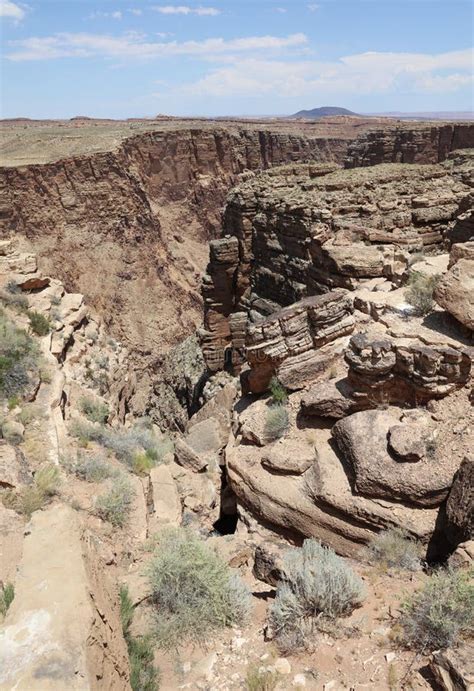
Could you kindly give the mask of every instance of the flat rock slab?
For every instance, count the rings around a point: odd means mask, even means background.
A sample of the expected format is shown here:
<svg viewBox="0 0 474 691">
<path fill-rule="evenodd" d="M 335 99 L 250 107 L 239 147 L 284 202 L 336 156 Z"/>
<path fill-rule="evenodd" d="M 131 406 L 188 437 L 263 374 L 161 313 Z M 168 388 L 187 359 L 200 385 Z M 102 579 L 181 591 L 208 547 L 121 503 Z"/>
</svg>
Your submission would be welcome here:
<svg viewBox="0 0 474 691">
<path fill-rule="evenodd" d="M 64 691 L 97 689 L 97 679 L 101 679 L 102 687 L 124 691 L 130 689 L 127 652 L 121 631 L 116 589 L 105 578 L 102 568 L 96 563 L 92 538 L 86 538 L 81 528 L 77 513 L 66 505 L 56 505 L 44 511 L 39 511 L 34 514 L 24 541 L 23 553 L 15 585 L 15 597 L 0 633 L 0 689 L 23 691 Z"/>
<path fill-rule="evenodd" d="M 262 454 L 262 465 L 271 471 L 278 473 L 300 475 L 306 471 L 312 464 L 316 458 L 314 446 L 303 439 L 281 439 L 266 448 Z"/>
<path fill-rule="evenodd" d="M 152 491 L 153 508 L 153 512 L 150 518 L 150 531 L 157 530 L 160 526 L 167 525 L 176 526 L 181 523 L 182 511 L 180 499 L 176 483 L 167 465 L 160 465 L 153 468 L 150 473 L 150 479 Z"/>
</svg>

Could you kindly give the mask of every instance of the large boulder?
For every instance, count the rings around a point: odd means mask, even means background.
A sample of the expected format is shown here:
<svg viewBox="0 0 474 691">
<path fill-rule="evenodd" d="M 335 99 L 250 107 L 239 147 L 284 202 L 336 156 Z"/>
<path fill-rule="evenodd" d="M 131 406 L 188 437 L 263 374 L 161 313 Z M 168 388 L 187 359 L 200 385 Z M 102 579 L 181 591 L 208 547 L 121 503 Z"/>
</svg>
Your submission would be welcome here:
<svg viewBox="0 0 474 691">
<path fill-rule="evenodd" d="M 329 443 L 330 431 L 317 429 L 315 444 L 317 451 L 316 459 L 309 469 L 301 475 L 284 475 L 269 471 L 261 463 L 262 449 L 254 445 L 230 443 L 226 450 L 228 480 L 239 501 L 239 513 L 242 506 L 261 523 L 270 526 L 285 536 L 294 535 L 319 539 L 342 555 L 356 557 L 360 554 L 360 545 L 369 542 L 378 531 L 390 527 L 401 527 L 425 544 L 429 541 L 435 526 L 437 509 L 411 507 L 387 500 L 373 499 L 353 493 L 345 468 Z"/>
<path fill-rule="evenodd" d="M 445 309 L 457 319 L 462 324 L 471 330 L 474 330 L 474 259 L 462 258 L 457 261 L 441 279 L 437 285 L 435 291 L 434 296 L 439 305 Z"/>
<path fill-rule="evenodd" d="M 365 496 L 398 501 L 417 506 L 439 506 L 447 495 L 459 463 L 454 454 L 448 457 L 431 457 L 428 453 L 415 463 L 401 462 L 405 453 L 405 461 L 417 460 L 413 457 L 423 453 L 422 444 L 410 446 L 408 438 L 413 428 L 413 443 L 419 437 L 428 438 L 430 432 L 428 428 L 420 430 L 420 423 L 405 422 L 405 439 L 401 440 L 400 419 L 401 412 L 381 410 L 369 410 L 355 413 L 337 422 L 331 431 L 343 461 L 349 464 L 354 476 L 354 490 Z M 395 434 L 397 451 L 396 455 L 390 444 L 392 429 Z"/>
</svg>

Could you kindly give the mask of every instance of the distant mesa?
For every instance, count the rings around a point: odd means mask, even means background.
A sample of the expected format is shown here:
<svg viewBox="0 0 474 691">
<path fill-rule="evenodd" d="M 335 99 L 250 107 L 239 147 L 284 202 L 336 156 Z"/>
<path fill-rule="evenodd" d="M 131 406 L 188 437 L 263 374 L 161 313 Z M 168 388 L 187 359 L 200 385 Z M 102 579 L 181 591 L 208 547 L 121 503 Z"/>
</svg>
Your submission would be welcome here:
<svg viewBox="0 0 474 691">
<path fill-rule="evenodd" d="M 302 110 L 289 117 L 294 118 L 298 118 L 319 119 L 324 117 L 333 116 L 358 116 L 358 114 L 345 108 L 340 107 L 327 106 L 316 108 L 309 110 Z"/>
</svg>

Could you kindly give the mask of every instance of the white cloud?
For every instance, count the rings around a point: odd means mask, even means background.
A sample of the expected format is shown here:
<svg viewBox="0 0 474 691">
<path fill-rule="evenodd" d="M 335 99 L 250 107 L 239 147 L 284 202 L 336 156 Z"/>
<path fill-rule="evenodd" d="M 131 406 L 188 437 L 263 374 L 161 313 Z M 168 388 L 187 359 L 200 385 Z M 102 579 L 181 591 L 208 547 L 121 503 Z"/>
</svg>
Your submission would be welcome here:
<svg viewBox="0 0 474 691">
<path fill-rule="evenodd" d="M 106 12 L 98 11 L 97 11 L 90 13 L 89 18 L 93 19 L 100 18 L 110 18 L 118 20 L 122 20 L 122 12 L 120 11 Z"/>
<path fill-rule="evenodd" d="M 10 0 L 0 0 L 0 17 L 6 17 L 14 20 L 15 21 L 20 21 L 24 18 L 25 14 L 25 10 L 20 6 L 16 4 Z"/>
<path fill-rule="evenodd" d="M 194 14 L 200 16 L 215 16 L 222 13 L 219 9 L 212 7 L 202 7 L 192 8 L 188 6 L 178 5 L 179 6 L 171 5 L 164 6 L 153 6 L 152 9 L 162 14 L 169 15 L 187 15 Z"/>
<path fill-rule="evenodd" d="M 131 8 L 127 10 L 129 11 L 128 12 L 136 16 L 140 16 L 144 13 L 143 12 L 141 9 L 135 8 Z"/>
<path fill-rule="evenodd" d="M 185 55 L 192 55 L 204 58 L 236 54 L 274 51 L 278 52 L 287 49 L 306 45 L 308 40 L 304 34 L 293 34 L 286 37 L 262 36 L 247 37 L 228 40 L 221 38 L 208 39 L 201 41 L 191 41 L 179 42 L 175 41 L 147 42 L 144 35 L 132 31 L 119 37 L 86 33 L 61 33 L 48 37 L 34 37 L 8 42 L 12 49 L 6 56 L 12 61 L 42 60 L 63 57 L 91 57 L 100 56 L 118 58 L 154 58 Z"/>
<path fill-rule="evenodd" d="M 201 96 L 225 97 L 229 95 L 250 96 L 268 95 L 288 97 L 311 97 L 320 99 L 322 95 L 356 95 L 393 92 L 420 92 L 446 93 L 468 85 L 473 81 L 471 67 L 473 56 L 473 50 L 464 50 L 435 55 L 399 53 L 366 53 L 343 57 L 339 60 L 329 62 L 305 60 L 295 61 L 270 60 L 251 57 L 242 59 L 231 64 L 212 69 L 207 75 L 193 83 L 181 87 L 184 91 Z"/>
<path fill-rule="evenodd" d="M 307 7 L 310 12 L 314 12 L 321 8 L 319 4 L 311 3 L 312 4 L 308 4 Z"/>
<path fill-rule="evenodd" d="M 287 13 L 287 9 L 282 7 L 277 7 L 275 8 L 274 8 L 277 13 L 283 14 Z"/>
</svg>

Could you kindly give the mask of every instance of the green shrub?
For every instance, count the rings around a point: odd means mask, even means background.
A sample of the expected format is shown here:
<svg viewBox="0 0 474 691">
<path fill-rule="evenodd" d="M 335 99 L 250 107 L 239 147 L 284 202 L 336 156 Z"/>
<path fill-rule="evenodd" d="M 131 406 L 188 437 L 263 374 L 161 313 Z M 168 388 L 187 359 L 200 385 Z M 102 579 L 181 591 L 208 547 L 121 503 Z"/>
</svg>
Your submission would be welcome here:
<svg viewBox="0 0 474 691">
<path fill-rule="evenodd" d="M 347 615 L 360 605 L 364 597 L 364 589 L 362 581 L 353 571 L 346 561 L 313 539 L 307 539 L 301 548 L 290 548 L 283 557 L 284 579 L 278 584 L 275 601 L 270 611 L 270 626 L 274 634 L 276 642 L 280 649 L 289 652 L 305 648 L 323 619 L 333 620 L 338 617 Z"/>
<path fill-rule="evenodd" d="M 127 478 L 122 476 L 113 481 L 111 488 L 104 494 L 98 497 L 96 501 L 96 512 L 102 519 L 108 521 L 114 526 L 123 527 L 128 519 L 132 506 L 134 495 L 134 491 L 130 483 Z"/>
<path fill-rule="evenodd" d="M 284 435 L 288 428 L 289 422 L 289 416 L 286 407 L 282 405 L 273 405 L 268 408 L 264 431 L 266 439 L 270 441 L 276 440 Z"/>
<path fill-rule="evenodd" d="M 126 586 L 120 587 L 120 609 L 122 628 L 128 651 L 130 666 L 130 683 L 133 691 L 157 691 L 159 687 L 160 676 L 159 670 L 153 666 L 154 657 L 151 636 L 133 637 L 130 631 L 134 613 L 134 608 Z"/>
<path fill-rule="evenodd" d="M 371 561 L 382 564 L 390 568 L 407 569 L 405 570 L 415 571 L 421 568 L 420 548 L 417 542 L 409 537 L 405 530 L 398 528 L 393 528 L 382 531 L 373 537 L 368 547 L 368 556 Z"/>
<path fill-rule="evenodd" d="M 32 338 L 24 330 L 17 328 L 0 310 L 0 396 L 5 398 L 19 401 L 20 396 L 30 383 L 32 374 L 38 369 L 39 351 Z"/>
<path fill-rule="evenodd" d="M 17 445 L 21 443 L 23 439 L 23 426 L 13 420 L 7 420 L 2 423 L 1 430 L 1 436 L 9 443 L 13 445 Z"/>
<path fill-rule="evenodd" d="M 6 583 L 0 590 L 0 616 L 5 617 L 6 614 L 10 606 L 14 599 L 14 586 L 10 583 Z"/>
<path fill-rule="evenodd" d="M 208 643 L 211 636 L 224 627 L 243 622 L 249 614 L 251 604 L 251 596 L 239 577 L 232 573 L 226 562 L 195 535 L 184 529 L 175 529 L 164 533 L 150 563 L 149 570 L 149 579 L 156 607 L 155 618 L 155 635 L 159 646 L 166 649 L 175 648 L 187 642 L 202 644 Z"/>
<path fill-rule="evenodd" d="M 405 291 L 405 298 L 408 304 L 414 308 L 415 314 L 420 316 L 424 316 L 434 310 L 434 303 L 433 294 L 440 277 L 439 275 L 427 275 L 420 272 L 412 271 L 409 277 L 407 289 Z"/>
<path fill-rule="evenodd" d="M 113 468 L 108 461 L 100 456 L 94 455 L 89 455 L 79 452 L 75 460 L 69 460 L 63 461 L 68 471 L 74 473 L 78 478 L 87 482 L 96 483 L 100 482 L 115 475 L 117 471 Z"/>
<path fill-rule="evenodd" d="M 27 313 L 30 322 L 30 326 L 33 332 L 38 336 L 44 336 L 48 334 L 51 329 L 51 325 L 48 318 L 38 312 L 30 309 Z"/>
<path fill-rule="evenodd" d="M 265 669 L 256 665 L 252 665 L 247 672 L 245 682 L 245 687 L 247 691 L 274 691 L 276 688 L 280 680 L 280 676 L 278 672 Z"/>
<path fill-rule="evenodd" d="M 146 453 L 136 453 L 133 460 L 132 465 L 132 471 L 138 475 L 147 475 L 150 471 L 155 465 L 155 461 Z"/>
<path fill-rule="evenodd" d="M 288 399 L 288 394 L 286 388 L 284 387 L 276 376 L 273 376 L 270 381 L 269 389 L 272 397 L 273 403 L 278 404 L 285 404 Z"/>
<path fill-rule="evenodd" d="M 434 573 L 426 584 L 403 603 L 401 616 L 399 622 L 403 632 L 402 636 L 404 643 L 409 647 L 424 652 L 430 652 L 436 649 L 449 647 L 457 643 L 462 636 L 472 636 L 474 632 L 474 585 L 473 581 L 474 569 L 457 571 L 447 570 L 440 570 Z"/>
<path fill-rule="evenodd" d="M 104 423 L 107 421 L 109 414 L 109 406 L 104 402 L 95 400 L 89 397 L 84 397 L 80 399 L 80 408 L 89 421 L 96 423 Z"/>
<path fill-rule="evenodd" d="M 47 465 L 38 470 L 35 474 L 34 479 L 35 485 L 42 494 L 46 497 L 52 497 L 57 491 L 60 479 L 59 468 L 54 465 Z"/>
<path fill-rule="evenodd" d="M 48 501 L 57 491 L 59 480 L 59 469 L 55 466 L 49 465 L 38 470 L 34 477 L 33 483 L 25 486 L 16 491 L 11 490 L 4 493 L 3 498 L 4 505 L 29 518 L 34 512 L 43 508 Z"/>
</svg>

